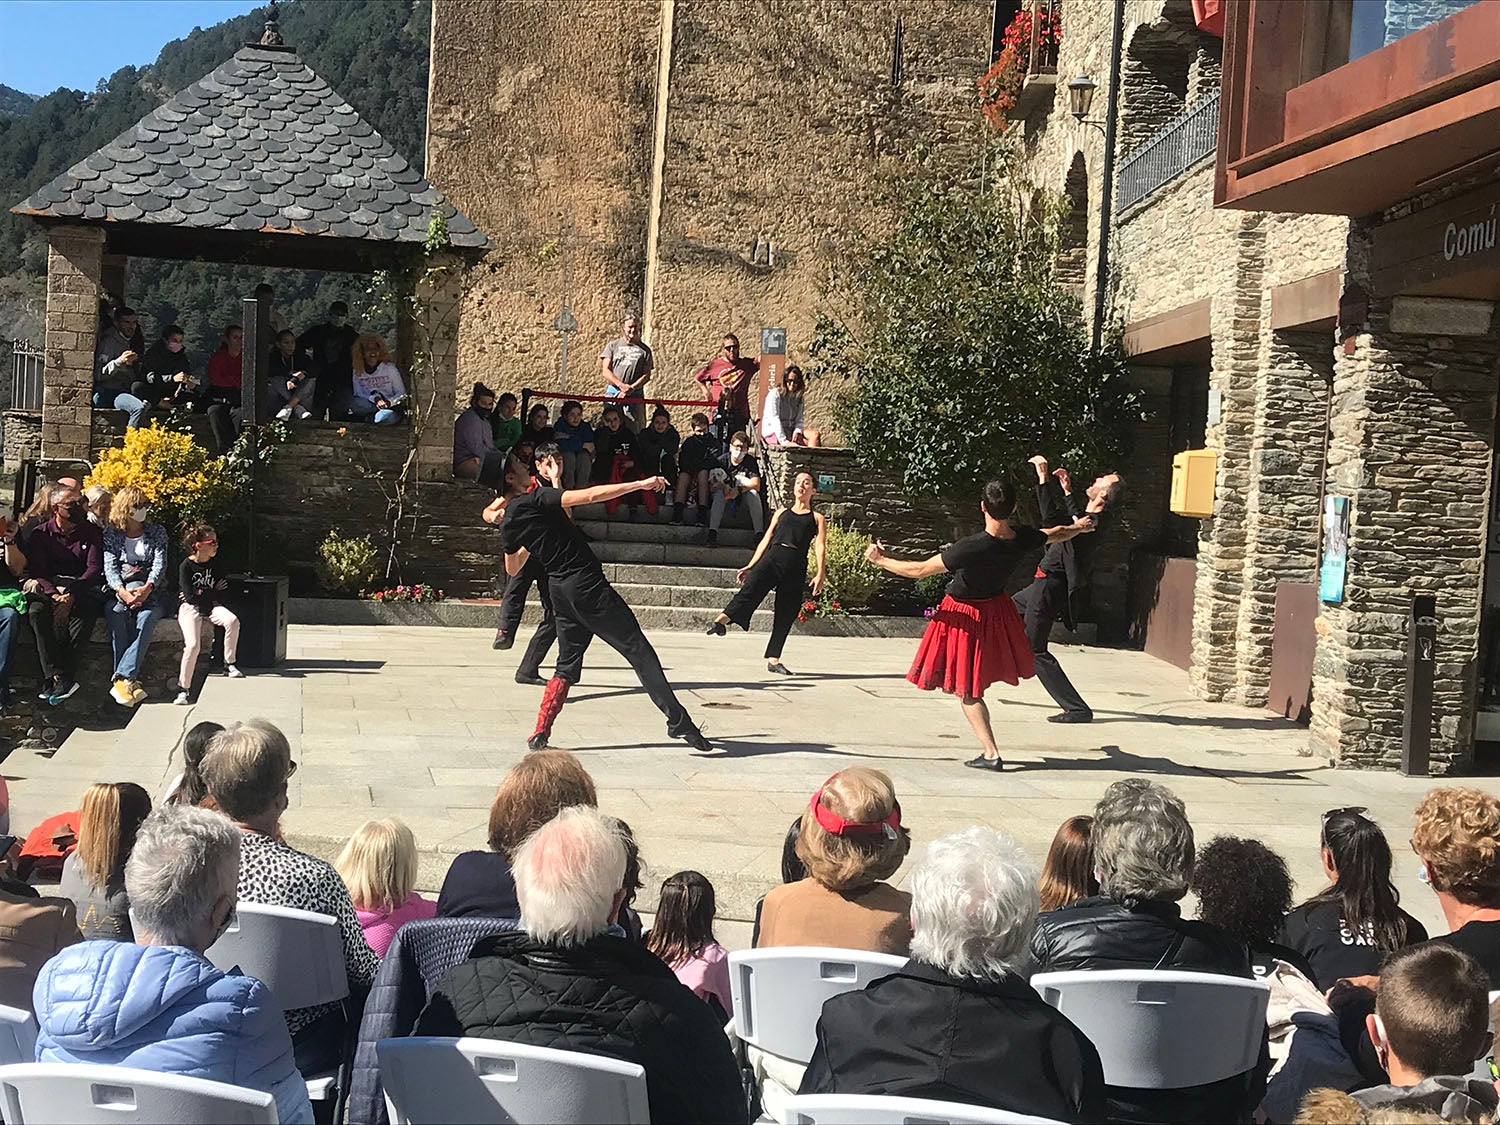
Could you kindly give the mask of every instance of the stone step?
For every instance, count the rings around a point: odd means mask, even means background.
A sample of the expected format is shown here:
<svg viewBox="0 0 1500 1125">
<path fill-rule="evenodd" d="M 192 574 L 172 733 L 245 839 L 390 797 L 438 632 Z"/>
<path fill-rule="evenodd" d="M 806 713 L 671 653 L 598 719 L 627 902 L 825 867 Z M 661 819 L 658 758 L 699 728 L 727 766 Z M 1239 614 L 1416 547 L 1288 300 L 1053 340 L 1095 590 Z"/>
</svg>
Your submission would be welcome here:
<svg viewBox="0 0 1500 1125">
<path fill-rule="evenodd" d="M 631 607 L 676 606 L 686 608 L 721 610 L 733 595 L 733 589 L 722 587 L 690 585 L 666 585 L 620 582 L 615 584 L 615 588 Z"/>
<path fill-rule="evenodd" d="M 663 564 L 675 567 L 705 567 L 737 569 L 749 561 L 750 550 L 742 547 L 719 546 L 715 547 L 656 542 L 652 543 L 606 541 L 592 543 L 595 555 L 604 563 L 630 563 Z"/>
<path fill-rule="evenodd" d="M 619 520 L 578 519 L 577 524 L 596 544 L 602 542 L 628 542 L 669 543 L 693 546 L 702 545 L 708 528 L 697 525 L 679 525 L 668 522 L 644 521 L 637 523 Z M 721 528 L 718 537 L 718 545 L 753 550 L 760 537 L 754 531 L 747 529 Z"/>
<path fill-rule="evenodd" d="M 606 577 L 614 584 L 644 584 L 664 586 L 677 586 L 710 587 L 717 589 L 734 589 L 737 566 L 710 567 L 706 566 L 677 566 L 640 563 L 624 563 L 604 562 L 603 567 Z"/>
</svg>

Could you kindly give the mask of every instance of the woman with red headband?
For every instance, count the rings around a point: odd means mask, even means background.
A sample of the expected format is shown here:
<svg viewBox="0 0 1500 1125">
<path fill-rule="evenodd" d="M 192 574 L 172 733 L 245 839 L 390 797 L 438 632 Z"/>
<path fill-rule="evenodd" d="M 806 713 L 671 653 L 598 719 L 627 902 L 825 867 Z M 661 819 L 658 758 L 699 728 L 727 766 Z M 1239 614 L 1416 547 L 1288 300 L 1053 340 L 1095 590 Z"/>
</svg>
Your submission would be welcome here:
<svg viewBox="0 0 1500 1125">
<path fill-rule="evenodd" d="M 981 743 L 981 755 L 964 763 L 970 767 L 1000 771 L 1002 764 L 983 694 L 997 680 L 1013 686 L 1036 673 L 1023 623 L 1005 587 L 1019 562 L 1044 544 L 1063 542 L 1094 528 L 1087 516 L 1070 525 L 1037 530 L 1014 523 L 1015 491 L 1006 481 L 990 481 L 983 490 L 980 506 L 985 528 L 924 561 L 888 559 L 880 542 L 867 549 L 867 560 L 890 573 L 915 580 L 942 573 L 952 573 L 944 598 L 930 619 L 907 679 L 924 691 L 939 688 L 959 697 L 965 715 Z"/>
</svg>

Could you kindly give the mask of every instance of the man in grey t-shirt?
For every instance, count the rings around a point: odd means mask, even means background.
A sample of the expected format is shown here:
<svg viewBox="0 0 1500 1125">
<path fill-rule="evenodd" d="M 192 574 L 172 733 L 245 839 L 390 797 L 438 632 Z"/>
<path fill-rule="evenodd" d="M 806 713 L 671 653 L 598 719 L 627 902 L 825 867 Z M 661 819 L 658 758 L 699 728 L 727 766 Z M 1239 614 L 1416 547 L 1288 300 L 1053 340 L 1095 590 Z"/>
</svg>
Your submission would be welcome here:
<svg viewBox="0 0 1500 1125">
<path fill-rule="evenodd" d="M 601 373 L 605 381 L 605 396 L 611 398 L 622 397 L 628 400 L 640 400 L 644 398 L 645 386 L 653 374 L 654 360 L 651 349 L 640 337 L 639 319 L 632 313 L 622 323 L 622 334 L 606 343 L 599 356 Z M 644 413 L 642 405 L 637 402 L 630 402 L 625 407 L 638 430 L 643 421 Z"/>
</svg>

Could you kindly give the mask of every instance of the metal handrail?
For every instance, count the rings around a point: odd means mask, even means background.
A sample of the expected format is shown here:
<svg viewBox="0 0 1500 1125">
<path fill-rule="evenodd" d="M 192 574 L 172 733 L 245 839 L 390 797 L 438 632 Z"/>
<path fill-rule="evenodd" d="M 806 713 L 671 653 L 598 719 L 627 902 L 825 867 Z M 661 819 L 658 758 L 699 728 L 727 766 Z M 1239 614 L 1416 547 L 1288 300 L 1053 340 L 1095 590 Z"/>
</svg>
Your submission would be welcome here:
<svg viewBox="0 0 1500 1125">
<path fill-rule="evenodd" d="M 1127 157 L 1118 169 L 1117 206 L 1121 212 L 1171 181 L 1216 151 L 1219 121 L 1220 93 L 1215 90 L 1164 125 L 1156 134 Z"/>
</svg>

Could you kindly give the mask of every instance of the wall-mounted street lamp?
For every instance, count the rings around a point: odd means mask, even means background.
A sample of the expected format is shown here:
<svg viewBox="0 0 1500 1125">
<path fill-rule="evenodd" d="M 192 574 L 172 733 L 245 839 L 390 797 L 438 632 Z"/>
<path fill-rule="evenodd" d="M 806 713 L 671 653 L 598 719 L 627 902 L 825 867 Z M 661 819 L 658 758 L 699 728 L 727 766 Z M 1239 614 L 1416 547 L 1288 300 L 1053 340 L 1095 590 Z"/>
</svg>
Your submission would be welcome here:
<svg viewBox="0 0 1500 1125">
<path fill-rule="evenodd" d="M 1104 132 L 1101 123 L 1087 119 L 1092 106 L 1094 97 L 1098 86 L 1086 72 L 1071 80 L 1067 86 L 1071 114 L 1078 123 L 1096 128 Z"/>
</svg>

